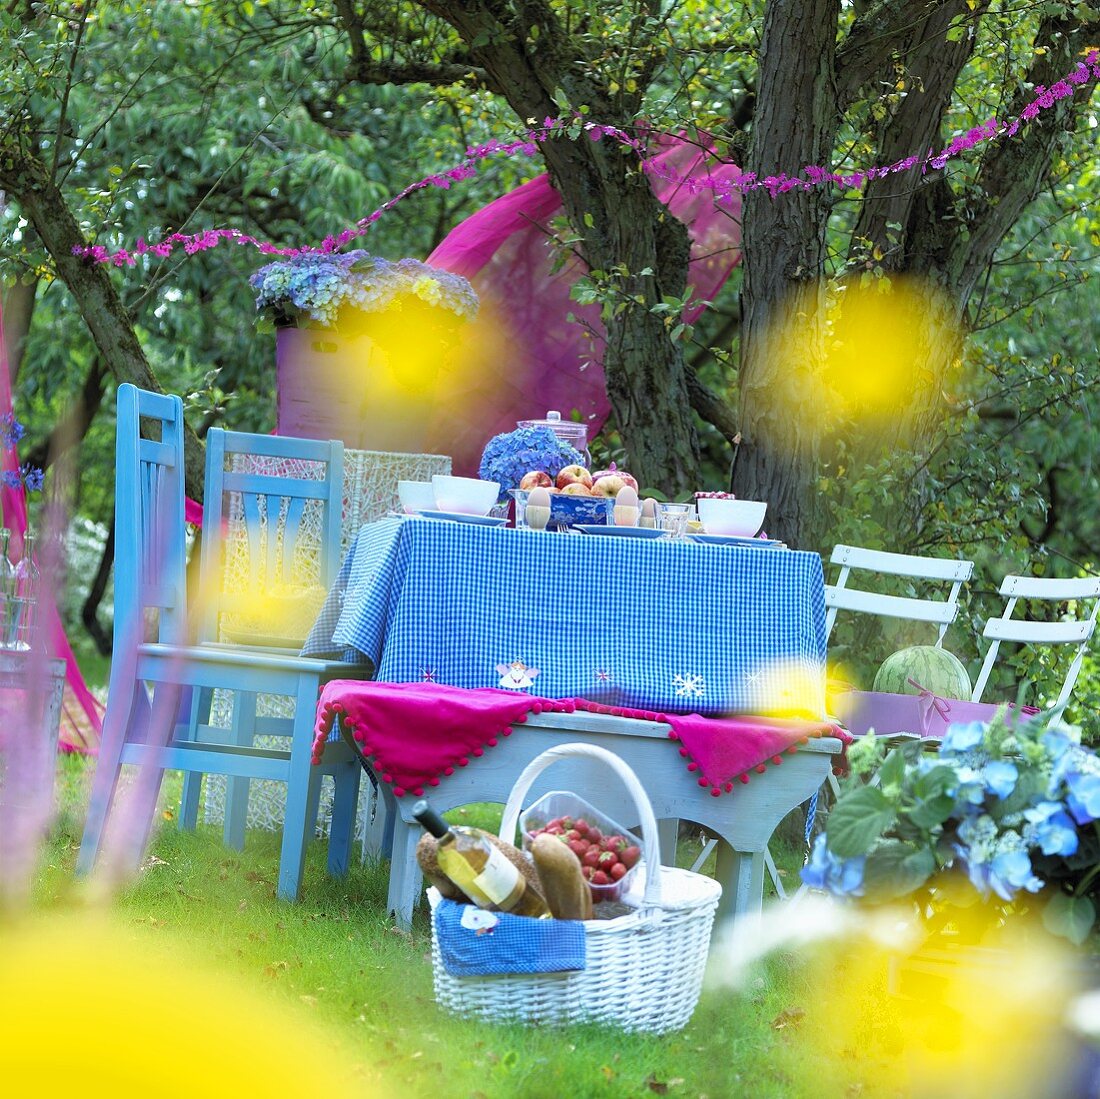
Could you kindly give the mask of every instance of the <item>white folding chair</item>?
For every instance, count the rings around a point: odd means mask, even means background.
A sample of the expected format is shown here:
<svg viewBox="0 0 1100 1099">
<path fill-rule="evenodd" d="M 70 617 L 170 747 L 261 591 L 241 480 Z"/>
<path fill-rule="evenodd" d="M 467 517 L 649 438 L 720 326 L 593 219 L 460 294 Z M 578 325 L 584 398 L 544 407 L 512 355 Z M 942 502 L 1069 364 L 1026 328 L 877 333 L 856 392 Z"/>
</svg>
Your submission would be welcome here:
<svg viewBox="0 0 1100 1099">
<path fill-rule="evenodd" d="M 830 636 L 839 610 L 849 611 L 881 617 L 937 624 L 938 633 L 935 645 L 940 647 L 947 629 L 957 616 L 959 595 L 963 583 L 971 578 L 974 566 L 972 561 L 961 559 L 931 558 L 837 544 L 830 558 L 832 564 L 842 565 L 836 584 L 825 587 L 826 617 L 826 637 Z M 947 599 L 920 598 L 913 596 L 898 596 L 849 587 L 848 582 L 852 570 L 879 575 L 885 575 L 937 582 L 952 582 Z"/>
<path fill-rule="evenodd" d="M 1001 644 L 1006 641 L 1026 645 L 1046 644 L 1053 645 L 1075 644 L 1077 648 L 1051 711 L 1061 713 L 1068 703 L 1080 672 L 1087 647 L 1096 626 L 1100 604 L 1100 578 L 1068 579 L 1041 578 L 1007 575 L 1001 585 L 998 593 L 1008 599 L 1002 616 L 990 618 L 984 627 L 983 636 L 990 644 L 972 694 L 972 701 L 980 701 L 998 657 Z M 1091 611 L 1087 618 L 1064 618 L 1053 622 L 1024 618 L 1013 618 L 1013 614 L 1020 600 L 1050 603 L 1076 603 L 1092 600 Z"/>
<path fill-rule="evenodd" d="M 932 624 L 937 627 L 936 648 L 941 646 L 948 627 L 957 617 L 962 585 L 971 578 L 975 564 L 971 560 L 916 556 L 839 544 L 833 550 L 830 562 L 841 567 L 836 583 L 825 587 L 826 619 L 826 636 L 830 637 L 839 611 L 851 612 L 885 618 Z M 849 586 L 850 578 L 865 583 L 885 576 L 902 578 L 933 584 L 951 584 L 946 598 L 901 596 Z M 779 898 L 785 900 L 787 895 L 770 852 L 765 852 L 765 864 Z M 831 773 L 827 781 L 834 795 L 839 794 L 839 784 Z"/>
</svg>

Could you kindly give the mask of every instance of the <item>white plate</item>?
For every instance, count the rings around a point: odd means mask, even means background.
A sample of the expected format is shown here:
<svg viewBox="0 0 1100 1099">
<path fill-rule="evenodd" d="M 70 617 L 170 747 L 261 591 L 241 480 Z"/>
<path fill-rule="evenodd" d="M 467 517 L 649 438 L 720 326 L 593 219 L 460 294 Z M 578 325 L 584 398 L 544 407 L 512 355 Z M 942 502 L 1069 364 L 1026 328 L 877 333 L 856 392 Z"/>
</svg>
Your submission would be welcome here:
<svg viewBox="0 0 1100 1099">
<path fill-rule="evenodd" d="M 727 545 L 756 548 L 787 548 L 785 543 L 777 540 L 701 533 L 692 533 L 688 536 L 693 540 L 704 544 Z"/>
<path fill-rule="evenodd" d="M 423 510 L 418 513 L 420 517 L 439 520 L 447 520 L 483 526 L 501 526 L 507 522 L 507 518 L 500 516 L 481 516 L 463 513 L 458 513 L 430 510 Z"/>
<path fill-rule="evenodd" d="M 665 532 L 659 529 L 608 525 L 578 524 L 573 529 L 578 530 L 586 534 L 614 536 L 647 539 L 660 538 Z"/>
</svg>

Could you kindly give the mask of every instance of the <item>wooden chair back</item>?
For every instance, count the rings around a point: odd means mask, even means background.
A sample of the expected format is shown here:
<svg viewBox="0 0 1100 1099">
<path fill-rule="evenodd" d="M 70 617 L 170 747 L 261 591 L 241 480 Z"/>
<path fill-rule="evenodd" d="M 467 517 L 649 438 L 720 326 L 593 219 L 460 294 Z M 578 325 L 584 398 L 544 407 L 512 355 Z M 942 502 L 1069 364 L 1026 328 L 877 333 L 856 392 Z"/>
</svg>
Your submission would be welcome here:
<svg viewBox="0 0 1100 1099">
<path fill-rule="evenodd" d="M 212 429 L 208 434 L 204 512 L 204 537 L 200 567 L 199 641 L 217 641 L 229 622 L 246 620 L 256 609 L 257 600 L 270 600 L 282 592 L 316 592 L 317 606 L 335 579 L 340 559 L 340 535 L 343 501 L 343 443 Z"/>
<path fill-rule="evenodd" d="M 144 638 L 146 611 L 157 611 L 156 639 L 164 643 L 181 645 L 186 639 L 186 550 L 184 516 L 184 444 L 182 400 L 177 396 L 153 393 L 124 382 L 117 392 L 114 604 L 116 653 L 127 652 Z"/>
</svg>

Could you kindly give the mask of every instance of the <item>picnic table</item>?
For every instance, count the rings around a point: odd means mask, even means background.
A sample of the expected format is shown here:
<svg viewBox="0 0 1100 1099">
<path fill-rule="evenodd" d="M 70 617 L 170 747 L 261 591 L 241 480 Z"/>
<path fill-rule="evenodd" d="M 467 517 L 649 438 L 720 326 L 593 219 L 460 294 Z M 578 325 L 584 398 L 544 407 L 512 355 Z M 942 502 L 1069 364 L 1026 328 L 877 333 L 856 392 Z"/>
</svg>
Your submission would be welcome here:
<svg viewBox="0 0 1100 1099">
<path fill-rule="evenodd" d="M 785 550 L 537 532 L 410 517 L 369 523 L 360 531 L 302 653 L 374 663 L 377 680 L 399 683 L 434 682 L 465 688 L 504 687 L 548 698 L 584 697 L 611 706 L 710 716 L 785 711 L 819 719 L 824 713 L 825 610 L 822 565 L 816 554 Z M 732 794 L 713 797 L 686 771 L 663 723 L 581 712 L 532 716 L 520 731 L 432 790 L 432 801 L 441 811 L 472 801 L 503 801 L 524 764 L 552 744 L 579 739 L 611 748 L 636 771 L 663 822 L 662 837 L 667 861 L 672 861 L 678 819 L 694 821 L 721 839 L 718 874 L 726 888 L 722 911 L 730 915 L 760 909 L 764 851 L 777 822 L 821 786 L 841 745 L 835 738 L 814 741 Z M 412 798 L 398 798 L 382 783 L 386 811 L 374 836 L 379 853 L 392 853 L 389 907 L 407 924 L 421 883 L 412 853 L 421 828 L 411 817 Z M 576 776 L 555 772 L 554 780 L 588 795 L 612 816 L 628 807 L 605 781 L 592 791 L 579 767 Z"/>
</svg>

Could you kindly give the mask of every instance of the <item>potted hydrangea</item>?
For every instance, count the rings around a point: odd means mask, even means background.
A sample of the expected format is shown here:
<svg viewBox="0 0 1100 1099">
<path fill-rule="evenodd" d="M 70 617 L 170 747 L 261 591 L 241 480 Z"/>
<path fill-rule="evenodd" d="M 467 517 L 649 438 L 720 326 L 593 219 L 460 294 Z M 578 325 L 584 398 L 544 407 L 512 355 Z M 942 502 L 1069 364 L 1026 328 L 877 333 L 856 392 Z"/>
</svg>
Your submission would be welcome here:
<svg viewBox="0 0 1100 1099">
<path fill-rule="evenodd" d="M 812 887 L 869 904 L 905 901 L 932 927 L 950 925 L 952 906 L 985 903 L 992 924 L 1026 910 L 1039 913 L 1047 930 L 1080 945 L 1095 926 L 1100 898 L 1100 758 L 1080 741 L 1080 730 L 1044 715 L 1014 724 L 1001 716 L 990 722 L 950 726 L 936 753 L 915 742 L 888 752 L 875 737 L 863 737 L 850 751 L 854 776 L 828 816 L 824 833 L 818 836 L 801 878 Z"/>
<path fill-rule="evenodd" d="M 459 340 L 463 325 L 478 313 L 478 297 L 466 279 L 410 258 L 392 261 L 358 250 L 340 254 L 309 252 L 271 262 L 250 277 L 262 326 L 276 329 L 278 431 L 283 434 L 342 439 L 349 446 L 372 450 L 401 451 L 420 449 L 440 365 Z"/>
</svg>

